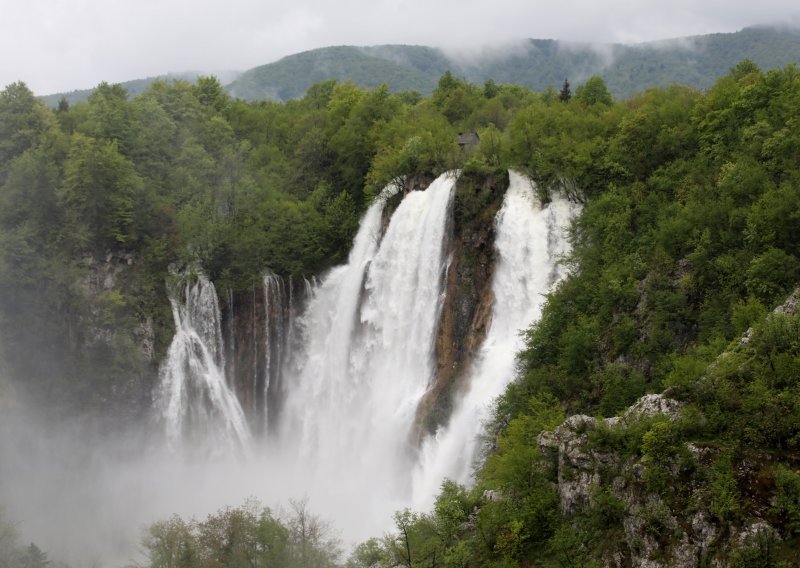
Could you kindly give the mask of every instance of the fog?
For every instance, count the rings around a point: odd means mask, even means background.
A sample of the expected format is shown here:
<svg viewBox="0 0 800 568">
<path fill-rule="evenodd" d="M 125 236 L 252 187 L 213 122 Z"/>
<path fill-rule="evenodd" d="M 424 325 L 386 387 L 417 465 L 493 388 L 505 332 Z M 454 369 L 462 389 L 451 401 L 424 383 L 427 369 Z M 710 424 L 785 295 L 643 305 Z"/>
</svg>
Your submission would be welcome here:
<svg viewBox="0 0 800 568">
<path fill-rule="evenodd" d="M 234 0 L 197 4 L 188 0 L 121 2 L 95 0 L 16 2 L 5 2 L 0 23 L 0 48 L 6 55 L 0 64 L 0 87 L 21 79 L 39 95 L 94 86 L 101 81 L 118 82 L 192 69 L 207 73 L 234 69 L 244 70 L 305 50 L 333 45 L 418 44 L 468 51 L 503 43 L 512 38 L 538 38 L 590 43 L 640 42 L 718 32 L 733 32 L 752 24 L 800 24 L 800 7 L 792 0 L 765 0 L 761 2 L 676 0 L 672 2 L 609 0 L 602 1 L 570 0 L 563 2 L 504 0 L 494 3 L 447 0 L 435 3 L 410 0 L 351 1 L 345 4 L 306 0 L 291 3 L 255 0 Z"/>
<path fill-rule="evenodd" d="M 331 478 L 325 485 L 314 481 L 312 473 L 286 466 L 294 461 L 262 446 L 252 456 L 211 454 L 208 448 L 188 448 L 180 454 L 170 453 L 159 442 L 164 436 L 144 426 L 135 431 L 103 434 L 97 421 L 75 419 L 52 421 L 25 404 L 0 407 L 0 504 L 6 509 L 6 517 L 16 523 L 23 543 L 35 542 L 53 562 L 64 562 L 73 568 L 88 566 L 126 566 L 145 560 L 140 542 L 147 525 L 177 515 L 201 519 L 223 508 L 239 506 L 250 496 L 279 513 L 294 499 L 308 498 L 310 511 L 333 524 L 333 529 L 350 529 L 339 533 L 347 545 L 382 533 L 391 528 L 391 512 L 402 505 L 393 502 L 379 503 L 380 495 L 374 495 L 375 511 L 354 507 L 349 496 L 336 490 L 347 480 Z"/>
</svg>

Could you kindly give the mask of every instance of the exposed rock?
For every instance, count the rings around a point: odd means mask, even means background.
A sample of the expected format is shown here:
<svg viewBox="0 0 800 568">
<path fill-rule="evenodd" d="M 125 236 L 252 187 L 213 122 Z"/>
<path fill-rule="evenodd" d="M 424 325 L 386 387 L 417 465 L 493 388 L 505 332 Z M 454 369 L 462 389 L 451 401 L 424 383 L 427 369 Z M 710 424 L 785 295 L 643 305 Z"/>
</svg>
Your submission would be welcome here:
<svg viewBox="0 0 800 568">
<path fill-rule="evenodd" d="M 670 504 L 649 489 L 647 482 L 648 463 L 642 458 L 632 457 L 626 458 L 612 450 L 594 447 L 590 442 L 591 432 L 601 426 L 626 429 L 640 420 L 661 415 L 675 421 L 680 416 L 681 403 L 664 395 L 644 395 L 620 417 L 602 420 L 583 415 L 572 415 L 552 431 L 541 432 L 537 439 L 540 454 L 557 462 L 557 487 L 562 513 L 576 514 L 591 506 L 598 487 L 603 486 L 625 507 L 622 525 L 624 537 L 614 550 L 607 554 L 604 561 L 607 566 L 630 566 L 646 568 L 681 567 L 697 567 L 710 564 L 724 566 L 716 560 L 727 558 L 731 551 L 748 545 L 759 535 L 777 538 L 776 530 L 763 520 L 751 517 L 742 527 L 721 527 L 709 511 L 702 509 L 672 509 Z M 695 457 L 698 463 L 710 463 L 716 450 L 693 444 L 686 444 L 687 453 Z M 759 472 L 747 470 L 739 475 L 738 484 L 747 487 Z M 677 479 L 683 472 L 677 459 L 675 463 L 659 464 Z M 698 492 L 689 498 L 696 504 L 706 503 L 703 486 L 689 490 Z M 755 515 L 762 514 L 756 509 L 752 510 Z"/>
<path fill-rule="evenodd" d="M 490 176 L 479 183 L 472 179 L 463 177 L 457 183 L 451 234 L 449 256 L 450 260 L 444 285 L 445 292 L 435 348 L 437 366 L 434 380 L 418 405 L 414 438 L 418 442 L 427 433 L 433 433 L 445 417 L 450 415 L 453 398 L 459 391 L 461 380 L 488 331 L 494 299 L 491 288 L 491 282 L 494 270 L 494 250 L 495 228 L 493 220 L 500 206 L 507 181 Z"/>
<path fill-rule="evenodd" d="M 231 377 L 237 397 L 254 431 L 261 431 L 276 423 L 283 397 L 284 387 L 281 378 L 289 343 L 293 340 L 293 324 L 306 299 L 304 282 L 273 275 L 268 291 L 262 283 L 256 284 L 248 291 L 235 293 L 229 290 L 219 292 L 221 296 L 222 333 L 225 338 L 226 375 Z"/>
<path fill-rule="evenodd" d="M 797 315 L 800 310 L 800 288 L 797 288 L 784 302 L 773 310 L 773 313 L 779 315 L 789 315 L 787 316 Z M 744 346 L 748 345 L 752 337 L 753 331 L 753 327 L 747 329 L 740 339 L 739 344 L 740 346 Z"/>
<path fill-rule="evenodd" d="M 626 410 L 621 419 L 627 424 L 640 419 L 653 417 L 657 415 L 664 415 L 673 420 L 678 418 L 681 408 L 681 403 L 673 399 L 667 398 L 662 394 L 649 394 L 642 397 L 633 405 Z"/>
<path fill-rule="evenodd" d="M 787 315 L 796 315 L 800 309 L 800 288 L 797 288 L 787 299 L 784 303 L 774 309 L 773 313 Z"/>
<path fill-rule="evenodd" d="M 699 549 L 700 556 L 706 556 L 710 554 L 714 543 L 718 536 L 719 532 L 718 527 L 712 523 L 708 512 L 704 511 L 699 511 L 690 518 L 690 525 Z"/>
<path fill-rule="evenodd" d="M 488 502 L 497 502 L 505 500 L 506 498 L 503 493 L 499 490 L 494 490 L 488 489 L 490 490 L 484 490 L 482 497 L 483 501 Z"/>
<path fill-rule="evenodd" d="M 148 316 L 141 322 L 135 333 L 137 340 L 145 359 L 150 363 L 155 363 L 155 331 L 152 317 Z"/>
</svg>

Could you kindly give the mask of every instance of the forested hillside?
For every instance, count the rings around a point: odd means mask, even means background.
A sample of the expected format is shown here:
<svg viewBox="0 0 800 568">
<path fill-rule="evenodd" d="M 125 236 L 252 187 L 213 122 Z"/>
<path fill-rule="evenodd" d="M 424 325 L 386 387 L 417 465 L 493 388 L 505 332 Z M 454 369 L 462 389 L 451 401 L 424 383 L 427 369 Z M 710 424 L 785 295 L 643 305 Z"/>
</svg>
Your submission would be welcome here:
<svg viewBox="0 0 800 568">
<path fill-rule="evenodd" d="M 19 82 L 0 92 L 0 348 L 17 397 L 31 396 L 59 413 L 91 412 L 133 421 L 146 410 L 153 378 L 173 330 L 164 285 L 170 265 L 201 265 L 220 289 L 249 290 L 266 269 L 281 275 L 314 275 L 344 259 L 363 211 L 377 191 L 397 176 L 431 176 L 453 168 L 482 177 L 513 166 L 532 175 L 541 199 L 565 190 L 585 206 L 573 229 L 572 275 L 550 296 L 540 322 L 528 331 L 518 379 L 499 400 L 474 489 L 445 482 L 432 512 L 399 511 L 395 518 L 397 531 L 358 546 L 348 566 L 574 566 L 673 563 L 683 543 L 698 552 L 688 565 L 793 565 L 800 545 L 800 317 L 791 305 L 771 316 L 800 282 L 800 73 L 794 65 L 766 72 L 744 60 L 705 93 L 681 85 L 651 89 L 625 101 L 614 101 L 602 77 L 592 77 L 570 93 L 487 82 L 479 87 L 444 73 L 430 97 L 330 81 L 314 84 L 302 98 L 285 103 L 234 101 L 214 78 L 200 78 L 196 84 L 157 82 L 131 100 L 121 86 L 101 84 L 86 102 L 52 112 Z M 176 520 L 153 525 L 145 544 L 151 566 L 269 565 L 275 538 L 286 544 L 286 528 L 273 523 L 268 511 L 252 507 L 212 516 L 205 524 Z M 565 466 L 547 448 L 547 433 L 575 413 L 588 415 L 574 431 L 598 468 L 584 489 L 587 498 L 564 502 Z M 588 418 L 618 416 L 644 394 L 664 392 L 680 411 L 607 422 Z M 475 130 L 481 139 L 474 151 L 459 149 L 456 134 Z M 287 565 L 325 565 L 301 554 Z M 227 547 L 212 544 L 223 533 Z"/>
<path fill-rule="evenodd" d="M 300 97 L 312 83 L 328 79 L 349 80 L 361 87 L 372 87 L 386 82 L 391 91 L 415 90 L 426 96 L 432 92 L 440 75 L 448 69 L 458 76 L 479 84 L 491 79 L 498 83 L 514 83 L 539 91 L 552 87 L 560 88 L 566 78 L 577 85 L 594 75 L 602 76 L 614 97 L 629 97 L 650 88 L 678 83 L 705 90 L 742 59 L 750 59 L 766 71 L 800 61 L 800 33 L 795 30 L 752 27 L 733 33 L 715 34 L 631 45 L 617 44 L 594 45 L 541 39 L 531 39 L 503 49 L 486 49 L 484 54 L 465 57 L 454 57 L 439 49 L 417 46 L 390 45 L 361 48 L 353 47 L 323 48 L 286 57 L 278 61 L 246 71 L 227 87 L 231 95 L 249 100 L 264 99 L 285 100 Z"/>
<path fill-rule="evenodd" d="M 653 87 L 667 87 L 673 82 L 705 90 L 741 60 L 750 59 L 766 71 L 800 61 L 800 32 L 790 28 L 750 27 L 734 33 L 722 33 L 635 44 L 590 44 L 541 39 L 524 40 L 511 47 L 479 49 L 479 40 L 469 56 L 454 56 L 438 48 L 411 45 L 345 46 L 326 47 L 296 54 L 247 70 L 232 80 L 223 81 L 226 91 L 233 97 L 254 101 L 263 99 L 285 101 L 302 97 L 312 84 L 327 80 L 350 81 L 361 88 L 374 88 L 385 83 L 391 92 L 412 91 L 428 96 L 433 92 L 441 75 L 448 70 L 464 80 L 480 84 L 488 80 L 524 86 L 541 92 L 549 87 L 560 88 L 565 79 L 578 85 L 594 75 L 602 77 L 615 97 L 629 97 Z M 129 81 L 123 85 L 131 95 L 140 94 L 152 81 L 175 79 L 191 80 L 198 74 L 186 73 L 164 77 Z M 85 102 L 92 90 L 81 90 L 42 97 L 54 109 L 63 97 L 70 103 Z"/>
</svg>

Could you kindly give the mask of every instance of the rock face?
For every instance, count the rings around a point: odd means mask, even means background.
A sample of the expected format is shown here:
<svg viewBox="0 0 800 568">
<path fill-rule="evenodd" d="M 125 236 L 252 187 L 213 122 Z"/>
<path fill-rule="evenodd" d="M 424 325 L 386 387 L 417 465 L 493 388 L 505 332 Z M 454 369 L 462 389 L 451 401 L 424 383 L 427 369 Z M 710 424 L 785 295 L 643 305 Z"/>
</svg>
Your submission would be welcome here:
<svg viewBox="0 0 800 568">
<path fill-rule="evenodd" d="M 492 176 L 477 178 L 463 175 L 457 182 L 451 231 L 449 257 L 441 319 L 436 340 L 436 377 L 420 404 L 417 411 L 418 434 L 431 433 L 450 415 L 453 397 L 460 385 L 460 380 L 484 338 L 490 325 L 493 300 L 491 282 L 494 271 L 495 218 L 509 181 Z"/>
<path fill-rule="evenodd" d="M 249 291 L 234 293 L 228 290 L 220 290 L 223 327 L 222 331 L 225 343 L 226 376 L 230 377 L 238 399 L 254 432 L 262 432 L 274 425 L 280 410 L 284 389 L 282 377 L 294 336 L 294 323 L 306 300 L 309 292 L 306 281 L 266 274 L 261 282 L 256 282 Z"/>
<path fill-rule="evenodd" d="M 622 525 L 624 537 L 605 563 L 609 566 L 630 566 L 646 568 L 724 566 L 729 552 L 747 545 L 760 535 L 776 536 L 774 528 L 758 518 L 745 519 L 741 526 L 723 528 L 709 511 L 701 509 L 688 512 L 675 510 L 655 492 L 649 489 L 646 480 L 647 468 L 658 467 L 678 484 L 682 471 L 678 458 L 655 465 L 643 457 L 631 458 L 591 442 L 591 434 L 601 428 L 616 428 L 624 431 L 642 420 L 663 417 L 670 421 L 680 419 L 681 403 L 665 396 L 651 394 L 641 398 L 620 417 L 599 419 L 583 415 L 572 415 L 554 430 L 540 433 L 537 442 L 542 455 L 552 459 L 557 465 L 557 486 L 562 513 L 570 515 L 582 512 L 594 504 L 598 488 L 604 486 L 624 507 Z M 687 444 L 684 450 L 700 462 L 706 461 L 713 450 Z M 702 487 L 691 491 L 704 491 Z"/>
<path fill-rule="evenodd" d="M 589 439 L 589 433 L 602 426 L 624 428 L 637 421 L 663 414 L 673 421 L 680 415 L 680 403 L 660 395 L 650 394 L 641 398 L 621 416 L 601 420 L 585 415 L 573 415 L 553 431 L 542 432 L 537 439 L 540 451 L 543 455 L 557 458 L 558 468 L 558 489 L 562 512 L 568 514 L 579 512 L 590 504 L 592 491 L 601 482 L 601 470 L 620 470 L 628 466 L 635 475 L 640 468 L 632 467 L 637 464 L 624 464 L 621 457 L 613 453 L 592 448 Z"/>
</svg>

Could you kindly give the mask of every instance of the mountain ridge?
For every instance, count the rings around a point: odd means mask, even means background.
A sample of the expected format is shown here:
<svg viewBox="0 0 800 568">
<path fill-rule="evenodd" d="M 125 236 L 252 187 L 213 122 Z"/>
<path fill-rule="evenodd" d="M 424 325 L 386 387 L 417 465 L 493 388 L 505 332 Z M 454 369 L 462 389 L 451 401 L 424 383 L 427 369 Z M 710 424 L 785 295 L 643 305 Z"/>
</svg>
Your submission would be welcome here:
<svg viewBox="0 0 800 568">
<path fill-rule="evenodd" d="M 441 75 L 447 70 L 477 85 L 489 80 L 499 83 L 517 84 L 541 91 L 549 87 L 560 88 L 565 79 L 576 85 L 595 75 L 602 76 L 614 97 L 626 98 L 650 88 L 679 83 L 702 90 L 708 88 L 741 60 L 749 59 L 764 70 L 783 67 L 788 64 L 800 62 L 800 29 L 786 27 L 752 26 L 736 32 L 707 34 L 632 44 L 611 43 L 596 44 L 544 39 L 523 39 L 506 53 L 498 52 L 471 58 L 450 54 L 440 48 L 420 45 L 390 44 L 367 46 L 340 45 L 318 48 L 286 56 L 278 60 L 246 70 L 224 86 L 232 96 L 246 100 L 265 100 L 286 101 L 303 96 L 312 84 L 326 80 L 349 81 L 362 88 L 373 88 L 385 83 L 391 91 L 415 91 L 428 96 L 435 88 Z M 132 96 L 137 94 L 155 80 L 164 79 L 194 80 L 199 73 L 187 71 L 122 83 Z M 92 89 L 49 95 L 41 98 L 53 108 L 63 96 L 70 104 L 85 101 Z"/>
</svg>

